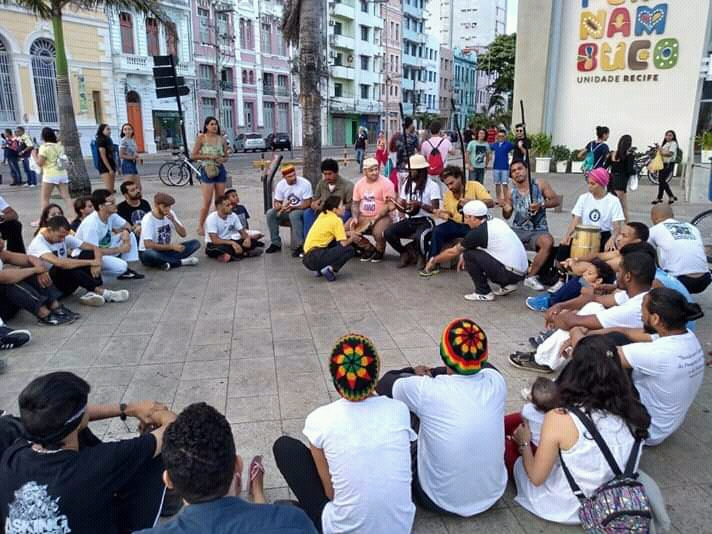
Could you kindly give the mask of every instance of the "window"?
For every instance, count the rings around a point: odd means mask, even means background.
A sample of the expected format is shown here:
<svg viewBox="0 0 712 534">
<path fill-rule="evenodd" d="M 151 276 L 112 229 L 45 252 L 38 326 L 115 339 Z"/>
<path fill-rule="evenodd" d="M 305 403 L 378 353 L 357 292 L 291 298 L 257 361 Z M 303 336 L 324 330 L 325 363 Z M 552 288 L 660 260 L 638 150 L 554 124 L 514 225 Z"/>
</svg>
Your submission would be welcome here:
<svg viewBox="0 0 712 534">
<path fill-rule="evenodd" d="M 369 86 L 364 84 L 360 84 L 360 97 L 363 99 L 369 99 Z"/>
<path fill-rule="evenodd" d="M 343 64 L 343 53 L 339 52 L 338 54 L 337 52 L 334 58 L 334 65 L 337 66 L 342 66 Z"/>
<path fill-rule="evenodd" d="M 366 41 L 368 41 L 369 35 L 369 29 L 367 26 L 361 25 L 360 24 L 360 28 L 361 40 Z"/>
<path fill-rule="evenodd" d="M 361 70 L 369 70 L 369 56 L 361 55 L 360 56 L 360 66 Z"/>
<path fill-rule="evenodd" d="M 176 24 L 172 22 L 168 22 L 164 25 L 164 29 L 166 36 L 166 52 L 168 55 L 177 56 L 177 52 L 176 41 L 177 31 Z"/>
<path fill-rule="evenodd" d="M 201 100 L 201 111 L 203 119 L 209 116 L 214 116 L 216 115 L 215 111 L 216 99 L 211 97 L 203 97 Z"/>
<path fill-rule="evenodd" d="M 229 15 L 226 13 L 216 13 L 217 25 L 217 42 L 225 44 L 229 41 Z"/>
<path fill-rule="evenodd" d="M 281 31 L 276 32 L 277 50 L 277 54 L 283 56 L 287 56 L 287 49 L 286 44 Z"/>
<path fill-rule="evenodd" d="M 210 43 L 209 32 L 209 11 L 205 9 L 198 8 L 199 26 L 199 34 L 201 43 Z"/>
<path fill-rule="evenodd" d="M 254 103 L 250 102 L 243 102 L 243 111 L 244 115 L 245 127 L 249 130 L 253 130 L 254 118 Z"/>
<path fill-rule="evenodd" d="M 94 113 L 94 117 L 97 124 L 103 123 L 103 115 L 102 108 L 101 95 L 100 91 L 92 91 L 92 100 Z M 2 116 L 0 111 L 0 117 Z"/>
<path fill-rule="evenodd" d="M 365 0 L 360 0 L 360 4 L 361 12 L 366 13 L 368 13 L 368 2 Z"/>
<path fill-rule="evenodd" d="M 337 97 L 342 97 L 343 91 L 343 85 L 340 83 L 334 83 L 334 96 Z"/>
<path fill-rule="evenodd" d="M 247 19 L 241 18 L 239 22 L 240 44 L 241 48 L 250 50 L 254 50 L 254 41 L 252 21 Z"/>
<path fill-rule="evenodd" d="M 243 49 L 247 48 L 246 34 L 245 19 L 241 18 L 239 20 L 239 37 L 240 47 Z"/>
<path fill-rule="evenodd" d="M 56 52 L 54 44 L 51 39 L 41 38 L 34 41 L 30 48 L 30 52 L 36 97 L 39 123 L 58 123 L 57 93 L 56 82 L 55 59 Z"/>
<path fill-rule="evenodd" d="M 391 21 L 390 24 L 390 32 L 389 37 L 390 35 L 391 40 L 393 40 L 395 31 L 395 29 L 394 31 L 395 25 L 393 21 Z"/>
<path fill-rule="evenodd" d="M 249 83 L 250 85 L 254 85 L 255 83 L 255 79 L 254 72 L 255 71 L 251 70 L 249 72 Z"/>
<path fill-rule="evenodd" d="M 215 80 L 213 67 L 211 65 L 199 64 L 199 83 L 201 89 L 212 90 L 216 90 L 215 84 Z"/>
<path fill-rule="evenodd" d="M 264 127 L 267 132 L 272 132 L 274 129 L 274 102 L 263 102 L 263 117 Z"/>
<path fill-rule="evenodd" d="M 278 103 L 277 126 L 277 131 L 286 132 L 290 130 L 288 126 L 289 122 L 289 104 L 285 103 Z"/>
<path fill-rule="evenodd" d="M 277 80 L 277 94 L 282 96 L 286 96 L 289 94 L 288 89 L 288 77 L 285 75 L 278 75 Z"/>
<path fill-rule="evenodd" d="M 234 91 L 233 76 L 233 72 L 232 68 L 224 68 L 221 72 L 221 84 L 223 90 L 230 91 Z"/>
<path fill-rule="evenodd" d="M 119 15 L 120 29 L 122 48 L 122 52 L 125 54 L 134 54 L 134 48 L 133 25 L 132 16 L 128 13 L 122 11 Z"/>
<path fill-rule="evenodd" d="M 243 84 L 247 84 L 248 82 L 247 74 L 247 70 L 243 69 L 242 72 L 242 82 Z"/>
<path fill-rule="evenodd" d="M 396 27 L 395 35 L 395 39 L 398 40 L 399 38 L 399 23 L 396 23 L 395 27 Z"/>
<path fill-rule="evenodd" d="M 16 112 L 14 98 L 13 69 L 12 71 L 8 50 L 4 42 L 0 39 L 0 122 L 16 122 Z"/>
<path fill-rule="evenodd" d="M 154 56 L 160 54 L 159 36 L 158 21 L 154 18 L 146 18 L 145 21 L 146 30 L 147 46 L 148 55 Z"/>
<path fill-rule="evenodd" d="M 270 95 L 274 95 L 274 75 L 271 73 L 263 73 L 263 90 L 264 94 Z"/>
<path fill-rule="evenodd" d="M 334 27 L 334 34 L 337 35 L 342 35 L 342 23 L 340 22 L 335 22 Z"/>
<path fill-rule="evenodd" d="M 234 130 L 234 118 L 233 105 L 234 101 L 231 99 L 223 99 L 222 108 L 222 119 L 221 123 L 224 129 L 230 130 Z"/>
<path fill-rule="evenodd" d="M 272 54 L 271 29 L 271 24 L 261 24 L 261 44 L 262 52 Z"/>
</svg>

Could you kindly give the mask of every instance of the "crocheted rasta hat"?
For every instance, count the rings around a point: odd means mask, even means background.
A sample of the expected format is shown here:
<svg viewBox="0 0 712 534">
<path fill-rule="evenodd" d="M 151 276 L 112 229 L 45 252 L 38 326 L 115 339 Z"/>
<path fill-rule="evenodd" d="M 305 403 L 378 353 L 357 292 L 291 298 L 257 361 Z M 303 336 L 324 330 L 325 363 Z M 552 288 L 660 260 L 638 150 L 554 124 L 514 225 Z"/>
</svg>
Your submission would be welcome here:
<svg viewBox="0 0 712 534">
<path fill-rule="evenodd" d="M 335 388 L 341 397 L 350 401 L 360 401 L 369 396 L 375 389 L 379 374 L 380 360 L 373 342 L 365 336 L 351 333 L 340 338 L 332 350 L 329 367 Z"/>
<path fill-rule="evenodd" d="M 466 375 L 478 373 L 488 358 L 487 338 L 485 333 L 474 321 L 464 318 L 454 320 L 445 327 L 442 335 L 440 347 L 440 354 L 444 363 L 458 374 Z"/>
</svg>

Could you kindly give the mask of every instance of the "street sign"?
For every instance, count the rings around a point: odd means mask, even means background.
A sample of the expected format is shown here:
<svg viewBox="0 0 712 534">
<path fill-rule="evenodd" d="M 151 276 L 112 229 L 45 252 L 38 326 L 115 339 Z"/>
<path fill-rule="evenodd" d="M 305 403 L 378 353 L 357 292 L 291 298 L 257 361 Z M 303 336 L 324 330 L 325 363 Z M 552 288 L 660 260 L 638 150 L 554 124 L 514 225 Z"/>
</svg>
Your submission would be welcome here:
<svg viewBox="0 0 712 534">
<path fill-rule="evenodd" d="M 154 78 L 172 77 L 176 77 L 176 69 L 172 66 L 163 66 L 155 67 L 154 65 L 153 72 Z"/>
<path fill-rule="evenodd" d="M 189 88 L 186 86 L 179 87 L 177 93 L 175 87 L 164 88 L 156 89 L 156 97 L 160 99 L 163 98 L 170 98 L 178 96 L 187 96 L 189 93 Z"/>
<path fill-rule="evenodd" d="M 174 65 L 175 60 L 172 56 L 168 55 L 164 55 L 162 56 L 153 56 L 154 64 L 154 66 L 170 66 Z"/>
<path fill-rule="evenodd" d="M 156 88 L 164 88 L 168 87 L 173 88 L 177 85 L 178 87 L 185 86 L 185 81 L 183 77 L 156 77 L 155 82 Z"/>
</svg>

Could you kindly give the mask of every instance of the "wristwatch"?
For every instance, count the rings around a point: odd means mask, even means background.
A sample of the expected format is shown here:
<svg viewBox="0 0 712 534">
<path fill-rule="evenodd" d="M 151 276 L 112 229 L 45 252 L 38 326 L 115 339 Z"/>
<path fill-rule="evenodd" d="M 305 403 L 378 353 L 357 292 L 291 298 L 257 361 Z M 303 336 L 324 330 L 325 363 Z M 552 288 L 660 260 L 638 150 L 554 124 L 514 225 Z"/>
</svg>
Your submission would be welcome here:
<svg viewBox="0 0 712 534">
<path fill-rule="evenodd" d="M 122 421 L 126 421 L 127 417 L 126 411 L 127 407 L 127 403 L 120 403 L 119 406 L 120 410 L 120 414 L 119 416 Z"/>
</svg>

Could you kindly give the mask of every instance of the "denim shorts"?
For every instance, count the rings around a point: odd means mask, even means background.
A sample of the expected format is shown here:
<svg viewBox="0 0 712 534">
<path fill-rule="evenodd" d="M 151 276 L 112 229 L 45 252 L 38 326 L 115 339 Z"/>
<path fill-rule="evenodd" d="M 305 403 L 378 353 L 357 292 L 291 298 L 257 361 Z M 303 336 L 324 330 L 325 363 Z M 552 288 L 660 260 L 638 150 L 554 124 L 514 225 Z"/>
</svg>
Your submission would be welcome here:
<svg viewBox="0 0 712 534">
<path fill-rule="evenodd" d="M 508 185 L 509 181 L 509 170 L 493 169 L 494 179 L 494 183 L 498 185 Z"/>
<path fill-rule="evenodd" d="M 124 175 L 138 175 L 137 165 L 135 161 L 125 160 L 121 160 L 121 173 Z"/>
<path fill-rule="evenodd" d="M 224 165 L 219 165 L 218 167 L 219 171 L 218 175 L 210 179 L 206 174 L 204 168 L 201 168 L 200 181 L 206 184 L 211 184 L 226 183 L 227 179 L 227 174 Z"/>
</svg>

